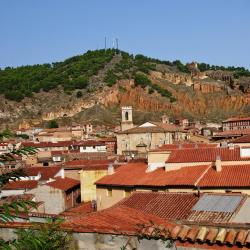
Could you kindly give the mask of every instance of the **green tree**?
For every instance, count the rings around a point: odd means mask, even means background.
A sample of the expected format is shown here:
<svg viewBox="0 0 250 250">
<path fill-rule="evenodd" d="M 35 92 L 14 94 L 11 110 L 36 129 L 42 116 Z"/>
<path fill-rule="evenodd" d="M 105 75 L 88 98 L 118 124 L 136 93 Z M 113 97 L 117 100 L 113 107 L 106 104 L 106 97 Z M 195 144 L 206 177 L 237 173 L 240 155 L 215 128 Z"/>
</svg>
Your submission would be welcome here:
<svg viewBox="0 0 250 250">
<path fill-rule="evenodd" d="M 149 85 L 151 85 L 151 80 L 145 75 L 141 73 L 137 73 L 135 76 L 135 84 L 136 86 L 140 85 L 143 89 L 144 88 Z"/>
<path fill-rule="evenodd" d="M 17 240 L 15 240 L 10 244 L 14 247 L 19 250 L 65 250 L 69 249 L 72 244 L 72 238 L 70 234 L 62 231 L 60 228 L 62 220 L 55 220 L 57 221 L 48 220 L 47 223 L 41 224 L 34 223 L 31 228 L 26 230 L 20 229 L 16 231 L 17 236 Z"/>
<path fill-rule="evenodd" d="M 83 96 L 82 91 L 78 91 L 76 94 L 76 96 L 77 98 L 81 98 Z"/>
<path fill-rule="evenodd" d="M 59 126 L 56 120 L 52 120 L 48 122 L 48 128 L 58 128 Z"/>
</svg>

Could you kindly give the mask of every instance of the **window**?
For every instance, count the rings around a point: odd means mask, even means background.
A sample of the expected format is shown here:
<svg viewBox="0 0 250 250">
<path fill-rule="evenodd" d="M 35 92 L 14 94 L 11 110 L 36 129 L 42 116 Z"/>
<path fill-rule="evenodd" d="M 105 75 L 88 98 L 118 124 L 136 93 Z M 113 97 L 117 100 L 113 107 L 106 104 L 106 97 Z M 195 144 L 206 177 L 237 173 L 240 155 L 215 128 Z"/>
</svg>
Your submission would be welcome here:
<svg viewBox="0 0 250 250">
<path fill-rule="evenodd" d="M 125 112 L 125 120 L 129 121 L 127 120 L 129 120 L 129 116 L 128 112 Z"/>
<path fill-rule="evenodd" d="M 109 188 L 107 190 L 107 195 L 108 197 L 112 197 L 112 190 L 113 189 Z"/>
<path fill-rule="evenodd" d="M 131 190 L 124 190 L 124 197 L 129 197 L 131 194 Z"/>
</svg>

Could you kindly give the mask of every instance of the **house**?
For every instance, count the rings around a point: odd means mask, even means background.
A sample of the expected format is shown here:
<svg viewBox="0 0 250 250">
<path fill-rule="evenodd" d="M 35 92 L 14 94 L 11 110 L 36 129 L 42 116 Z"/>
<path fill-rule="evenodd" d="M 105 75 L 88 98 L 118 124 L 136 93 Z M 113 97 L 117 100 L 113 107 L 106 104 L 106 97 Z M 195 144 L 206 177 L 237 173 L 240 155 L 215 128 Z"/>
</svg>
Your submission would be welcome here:
<svg viewBox="0 0 250 250">
<path fill-rule="evenodd" d="M 225 193 L 235 193 L 250 194 L 250 162 L 241 163 L 236 161 L 234 164 L 225 164 L 220 160 L 218 158 L 214 165 L 210 163 L 204 164 L 204 162 L 194 165 L 188 163 L 184 166 L 175 168 L 163 167 L 153 168 L 151 169 L 146 162 L 127 163 L 126 165 L 120 166 L 117 170 L 109 171 L 108 175 L 102 178 L 96 182 L 97 204 L 97 209 L 100 210 L 110 207 L 120 201 L 124 198 L 129 196 L 136 191 L 161 192 L 195 192 L 198 194 L 201 192 L 210 192 L 214 193 L 218 192 Z"/>
<path fill-rule="evenodd" d="M 146 122 L 138 126 L 133 126 L 132 111 L 132 107 L 122 107 L 122 121 L 121 125 L 123 130 L 117 133 L 117 155 L 124 155 L 130 158 L 138 158 L 143 157 L 145 158 L 148 150 L 157 148 L 159 146 L 165 144 L 170 144 L 174 141 L 181 141 L 187 139 L 187 133 L 182 127 L 171 124 L 168 123 L 168 119 L 163 116 L 162 122 Z"/>
<path fill-rule="evenodd" d="M 231 140 L 230 143 L 233 143 L 231 144 L 236 145 L 242 147 L 250 147 L 250 134 L 248 135 L 244 135 L 235 139 Z"/>
<path fill-rule="evenodd" d="M 250 129 L 250 117 L 240 118 L 234 117 L 236 118 L 230 118 L 222 122 L 222 127 L 223 131 L 234 130 L 239 130 Z"/>
<path fill-rule="evenodd" d="M 101 138 L 100 141 L 105 143 L 107 151 L 107 152 L 109 155 L 113 155 L 117 153 L 117 138 L 115 137 L 110 137 L 108 138 Z"/>
<path fill-rule="evenodd" d="M 96 200 L 96 189 L 95 182 L 104 176 L 108 175 L 108 169 L 109 165 L 113 163 L 113 160 L 74 160 L 72 161 L 66 162 L 64 166 L 65 176 L 71 178 L 78 180 L 80 180 L 81 184 L 81 201 L 84 202 L 88 202 L 94 200 Z M 116 164 L 115 166 L 116 168 L 120 165 Z"/>
<path fill-rule="evenodd" d="M 1 191 L 1 199 L 5 197 L 12 196 L 22 195 L 26 193 L 28 191 L 37 187 L 38 185 L 38 181 L 36 180 L 19 180 L 17 181 L 11 181 L 5 185 L 3 187 Z"/>
<path fill-rule="evenodd" d="M 0 142 L 0 155 L 6 153 L 10 152 L 10 150 L 8 144 L 9 143 L 4 142 Z"/>
<path fill-rule="evenodd" d="M 54 181 L 48 182 L 44 184 L 39 185 L 35 188 L 28 191 L 27 193 L 35 196 L 36 201 L 40 201 L 44 202 L 45 213 L 52 214 L 58 214 L 64 211 L 73 207 L 80 202 L 80 182 L 70 178 L 64 177 L 56 177 Z"/>
<path fill-rule="evenodd" d="M 26 176 L 22 176 L 18 179 L 20 180 L 12 181 L 11 181 L 5 185 L 3 187 L 1 194 L 2 197 L 7 197 L 7 196 L 24 194 L 25 193 L 31 189 L 33 189 L 37 188 L 39 184 L 43 184 L 53 180 L 57 177 L 63 177 L 64 175 L 64 171 L 61 167 L 55 166 L 53 167 L 35 167 L 23 168 L 24 172 Z"/>
<path fill-rule="evenodd" d="M 101 141 L 87 140 L 88 141 L 84 141 L 80 142 L 77 144 L 80 150 L 80 153 L 106 153 L 107 151 L 106 145 L 105 142 Z"/>
<path fill-rule="evenodd" d="M 249 225 L 250 211 L 248 208 L 250 199 L 248 195 L 232 194 L 201 194 L 200 196 L 190 193 L 158 193 L 136 192 L 128 198 L 124 198 L 121 202 L 107 209 L 94 213 L 86 214 L 80 217 L 72 217 L 64 223 L 64 227 L 73 232 L 77 241 L 78 248 L 95 249 L 96 245 L 100 250 L 109 249 L 119 249 L 127 244 L 133 249 L 143 250 L 148 249 L 221 249 L 248 249 L 250 241 Z M 242 218 L 248 218 L 243 223 Z"/>
<path fill-rule="evenodd" d="M 250 133 L 250 129 L 239 129 L 235 130 L 227 130 L 219 132 L 214 132 L 213 136 L 212 137 L 213 140 L 223 140 L 223 141 L 237 138 L 245 135 L 249 135 Z"/>
<path fill-rule="evenodd" d="M 223 165 L 250 164 L 250 152 L 248 148 L 244 148 L 236 147 L 231 145 L 224 147 L 210 147 L 204 148 L 184 149 L 176 150 L 171 153 L 169 157 L 166 161 L 166 170 L 170 169 L 174 169 L 189 165 L 189 166 L 202 165 L 210 164 L 214 164 L 219 157 Z"/>
</svg>

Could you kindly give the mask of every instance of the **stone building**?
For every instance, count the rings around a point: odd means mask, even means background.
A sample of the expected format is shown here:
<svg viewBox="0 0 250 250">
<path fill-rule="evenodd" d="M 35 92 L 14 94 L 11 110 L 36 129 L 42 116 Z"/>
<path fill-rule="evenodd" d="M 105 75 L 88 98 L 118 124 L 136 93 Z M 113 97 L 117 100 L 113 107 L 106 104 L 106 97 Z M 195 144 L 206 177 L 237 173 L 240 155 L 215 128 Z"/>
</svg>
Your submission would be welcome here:
<svg viewBox="0 0 250 250">
<path fill-rule="evenodd" d="M 122 107 L 122 120 L 121 125 L 122 131 L 117 133 L 117 155 L 124 155 L 131 158 L 145 157 L 147 150 L 154 149 L 161 145 L 166 144 L 170 144 L 176 141 L 181 141 L 187 139 L 187 132 L 180 126 L 170 124 L 168 118 L 165 116 L 162 117 L 162 122 L 146 122 L 138 126 L 133 126 L 132 111 L 132 107 Z"/>
<path fill-rule="evenodd" d="M 247 118 L 231 118 L 226 120 L 222 122 L 222 125 L 223 131 L 232 130 L 237 130 L 250 129 L 250 117 L 245 117 Z"/>
</svg>

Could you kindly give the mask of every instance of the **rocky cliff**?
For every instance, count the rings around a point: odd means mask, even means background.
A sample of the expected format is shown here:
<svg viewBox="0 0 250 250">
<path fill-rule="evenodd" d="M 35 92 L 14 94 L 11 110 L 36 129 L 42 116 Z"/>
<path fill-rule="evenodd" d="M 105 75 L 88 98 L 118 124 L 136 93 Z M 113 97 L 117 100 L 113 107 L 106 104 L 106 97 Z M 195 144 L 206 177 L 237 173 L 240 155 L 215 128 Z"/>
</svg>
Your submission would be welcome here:
<svg viewBox="0 0 250 250">
<path fill-rule="evenodd" d="M 166 113 L 174 118 L 181 117 L 185 117 L 193 119 L 210 120 L 220 120 L 235 115 L 250 115 L 250 99 L 249 95 L 250 77 L 243 77 L 236 79 L 232 72 L 214 71 L 210 70 L 202 72 L 199 71 L 195 63 L 186 66 L 190 72 L 182 72 L 175 66 L 167 66 L 160 63 L 153 69 L 145 73 L 152 83 L 155 88 L 146 87 L 144 88 L 135 84 L 130 68 L 125 69 L 126 75 L 119 73 L 115 83 L 112 86 L 105 83 L 105 77 L 107 73 L 117 68 L 117 65 L 123 60 L 121 56 L 116 55 L 109 63 L 94 76 L 90 79 L 91 83 L 89 87 L 81 91 L 81 96 L 77 96 L 78 89 L 69 92 L 65 91 L 59 83 L 58 87 L 47 92 L 41 91 L 18 102 L 8 100 L 1 94 L 0 103 L 0 121 L 1 127 L 12 126 L 17 127 L 23 123 L 26 127 L 30 126 L 44 126 L 48 120 L 56 119 L 73 120 L 77 119 L 78 122 L 95 119 L 91 116 L 91 111 L 88 116 L 80 114 L 101 106 L 106 113 L 103 116 L 111 114 L 115 112 L 117 119 L 103 119 L 108 123 L 119 123 L 119 107 L 125 105 L 132 105 L 134 109 L 143 112 L 160 113 L 158 114 Z M 170 102 L 169 98 L 165 97 L 158 91 L 167 90 L 177 100 L 174 102 Z"/>
</svg>

